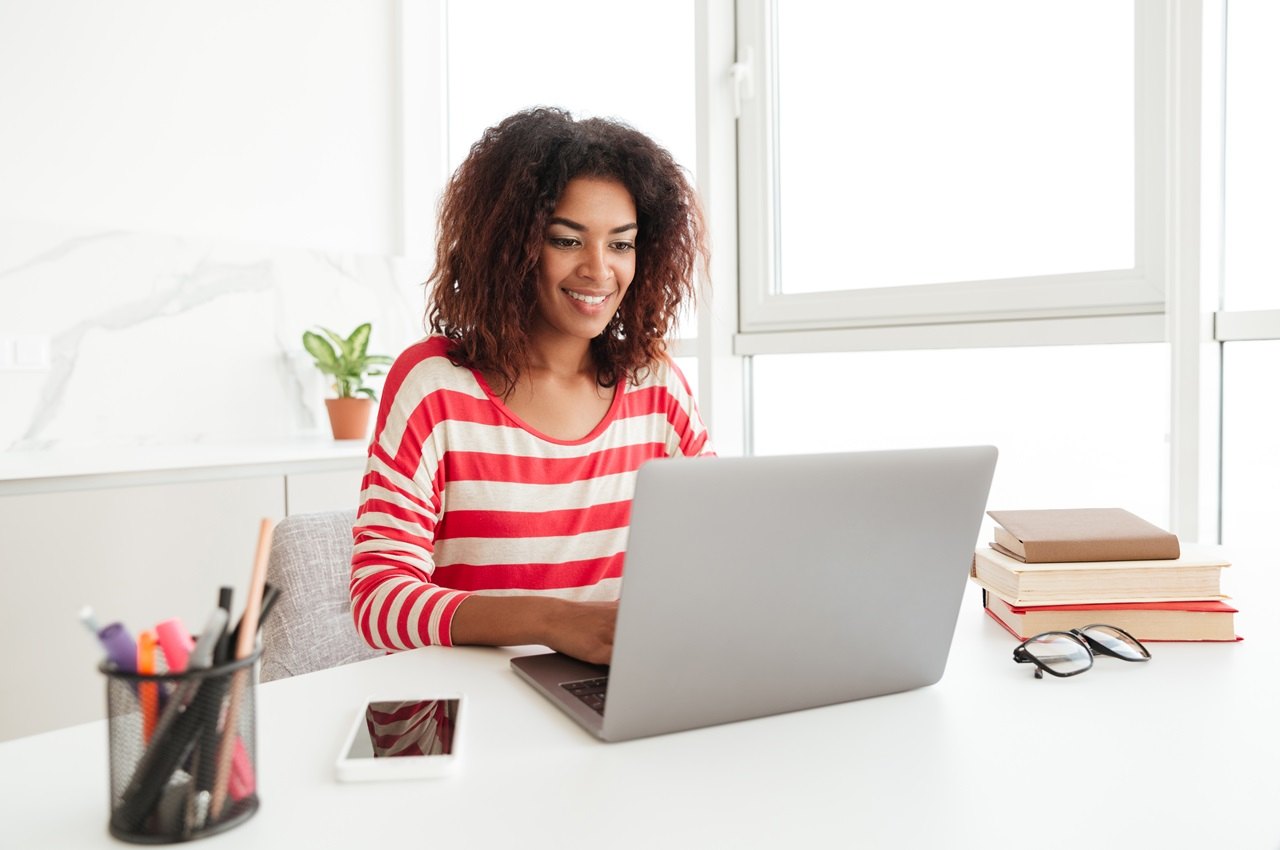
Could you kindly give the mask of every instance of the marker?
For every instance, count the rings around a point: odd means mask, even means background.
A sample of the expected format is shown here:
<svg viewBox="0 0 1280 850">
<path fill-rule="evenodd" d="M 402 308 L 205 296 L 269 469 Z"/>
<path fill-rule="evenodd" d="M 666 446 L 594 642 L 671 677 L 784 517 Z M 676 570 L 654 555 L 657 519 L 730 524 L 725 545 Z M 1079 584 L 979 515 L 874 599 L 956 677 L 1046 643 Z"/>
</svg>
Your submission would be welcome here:
<svg viewBox="0 0 1280 850">
<path fill-rule="evenodd" d="M 104 648 L 108 662 L 118 670 L 129 672 L 136 672 L 137 658 L 137 646 L 132 637 L 120 622 L 112 623 L 105 627 L 100 626 L 91 607 L 86 605 L 80 610 L 79 619 L 95 636 Z"/>
<path fill-rule="evenodd" d="M 180 673 L 186 670 L 189 656 L 196 642 L 187 631 L 180 619 L 172 618 L 157 624 L 155 629 L 159 644 L 165 656 L 166 663 L 170 673 Z"/>
<path fill-rule="evenodd" d="M 154 681 L 139 682 L 138 696 L 142 714 L 142 732 L 144 744 L 150 741 L 157 722 L 159 699 L 158 684 Z M 139 674 L 150 676 L 157 672 L 155 655 L 156 643 L 156 634 L 151 630 L 145 630 L 140 633 L 137 645 L 137 662 L 136 669 Z"/>
</svg>

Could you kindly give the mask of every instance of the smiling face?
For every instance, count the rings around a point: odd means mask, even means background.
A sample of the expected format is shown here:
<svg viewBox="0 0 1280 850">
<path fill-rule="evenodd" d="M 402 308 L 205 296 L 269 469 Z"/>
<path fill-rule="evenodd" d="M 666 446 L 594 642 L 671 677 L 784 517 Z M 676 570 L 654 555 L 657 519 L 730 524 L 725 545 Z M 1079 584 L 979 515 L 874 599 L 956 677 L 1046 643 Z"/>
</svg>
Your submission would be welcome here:
<svg viewBox="0 0 1280 850">
<path fill-rule="evenodd" d="M 635 204 L 628 190 L 614 179 L 577 176 L 568 182 L 549 220 L 539 261 L 537 287 L 538 313 L 533 334 L 580 340 L 586 343 L 602 333 L 616 312 L 635 274 L 636 264 L 635 246 L 638 230 Z"/>
</svg>

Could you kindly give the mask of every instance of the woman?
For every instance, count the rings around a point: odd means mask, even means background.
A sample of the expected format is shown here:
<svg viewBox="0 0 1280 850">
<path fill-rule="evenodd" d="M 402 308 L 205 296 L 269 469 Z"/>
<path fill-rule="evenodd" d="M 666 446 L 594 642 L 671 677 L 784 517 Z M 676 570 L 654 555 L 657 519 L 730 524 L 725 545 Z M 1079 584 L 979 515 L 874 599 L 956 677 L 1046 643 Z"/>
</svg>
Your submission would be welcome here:
<svg viewBox="0 0 1280 850">
<path fill-rule="evenodd" d="M 442 202 L 428 319 L 433 335 L 402 353 L 388 375 L 365 476 L 356 528 L 351 589 L 356 628 L 372 646 L 393 650 L 432 644 L 543 645 L 590 662 L 609 663 L 635 470 L 648 458 L 711 453 L 688 383 L 665 354 L 664 339 L 682 306 L 694 293 L 694 272 L 707 258 L 704 227 L 694 191 L 668 153 L 644 135 L 622 124 L 600 119 L 577 120 L 557 109 L 537 109 L 515 114 L 486 132 L 451 179 Z"/>
</svg>

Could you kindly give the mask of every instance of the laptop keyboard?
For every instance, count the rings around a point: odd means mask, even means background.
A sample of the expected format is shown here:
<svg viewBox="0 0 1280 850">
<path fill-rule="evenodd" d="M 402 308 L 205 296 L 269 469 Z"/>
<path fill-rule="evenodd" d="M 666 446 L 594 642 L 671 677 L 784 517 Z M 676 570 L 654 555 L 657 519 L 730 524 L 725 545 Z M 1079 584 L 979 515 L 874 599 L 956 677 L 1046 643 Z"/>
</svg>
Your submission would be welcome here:
<svg viewBox="0 0 1280 850">
<path fill-rule="evenodd" d="M 561 687 L 576 697 L 596 712 L 602 715 L 604 710 L 608 677 L 601 677 L 591 679 L 562 683 Z"/>
</svg>

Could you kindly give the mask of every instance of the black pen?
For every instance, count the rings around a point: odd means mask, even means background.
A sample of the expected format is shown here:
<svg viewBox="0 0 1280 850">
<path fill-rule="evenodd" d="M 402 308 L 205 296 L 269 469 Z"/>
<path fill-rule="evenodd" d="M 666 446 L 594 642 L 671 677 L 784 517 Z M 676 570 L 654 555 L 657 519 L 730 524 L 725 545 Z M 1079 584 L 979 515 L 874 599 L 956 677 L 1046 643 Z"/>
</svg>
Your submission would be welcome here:
<svg viewBox="0 0 1280 850">
<path fill-rule="evenodd" d="M 270 612 L 280 594 L 279 588 L 267 583 L 264 588 L 258 625 L 259 633 L 263 623 Z M 244 619 L 242 614 L 241 620 L 232 632 L 228 642 L 230 646 L 238 645 L 239 635 Z"/>
<path fill-rule="evenodd" d="M 193 786 L 197 793 L 209 794 L 213 786 L 215 763 L 213 757 L 218 745 L 216 714 L 213 722 L 205 723 L 201 729 L 192 764 Z M 231 647 L 235 645 L 231 639 L 230 614 L 234 588 L 221 585 L 218 596 L 218 607 L 227 613 L 226 624 L 218 640 L 213 660 L 213 666 L 220 666 L 230 660 Z M 203 704 L 210 706 L 220 706 L 226 687 L 226 680 L 218 675 L 206 680 L 206 688 L 202 695 Z"/>
<path fill-rule="evenodd" d="M 214 665 L 225 663 L 228 659 L 231 645 L 230 633 L 224 630 L 217 645 L 213 660 Z M 231 606 L 233 595 L 233 588 L 229 586 L 223 586 L 219 588 L 218 606 L 227 613 L 227 624 L 230 625 Z"/>
</svg>

